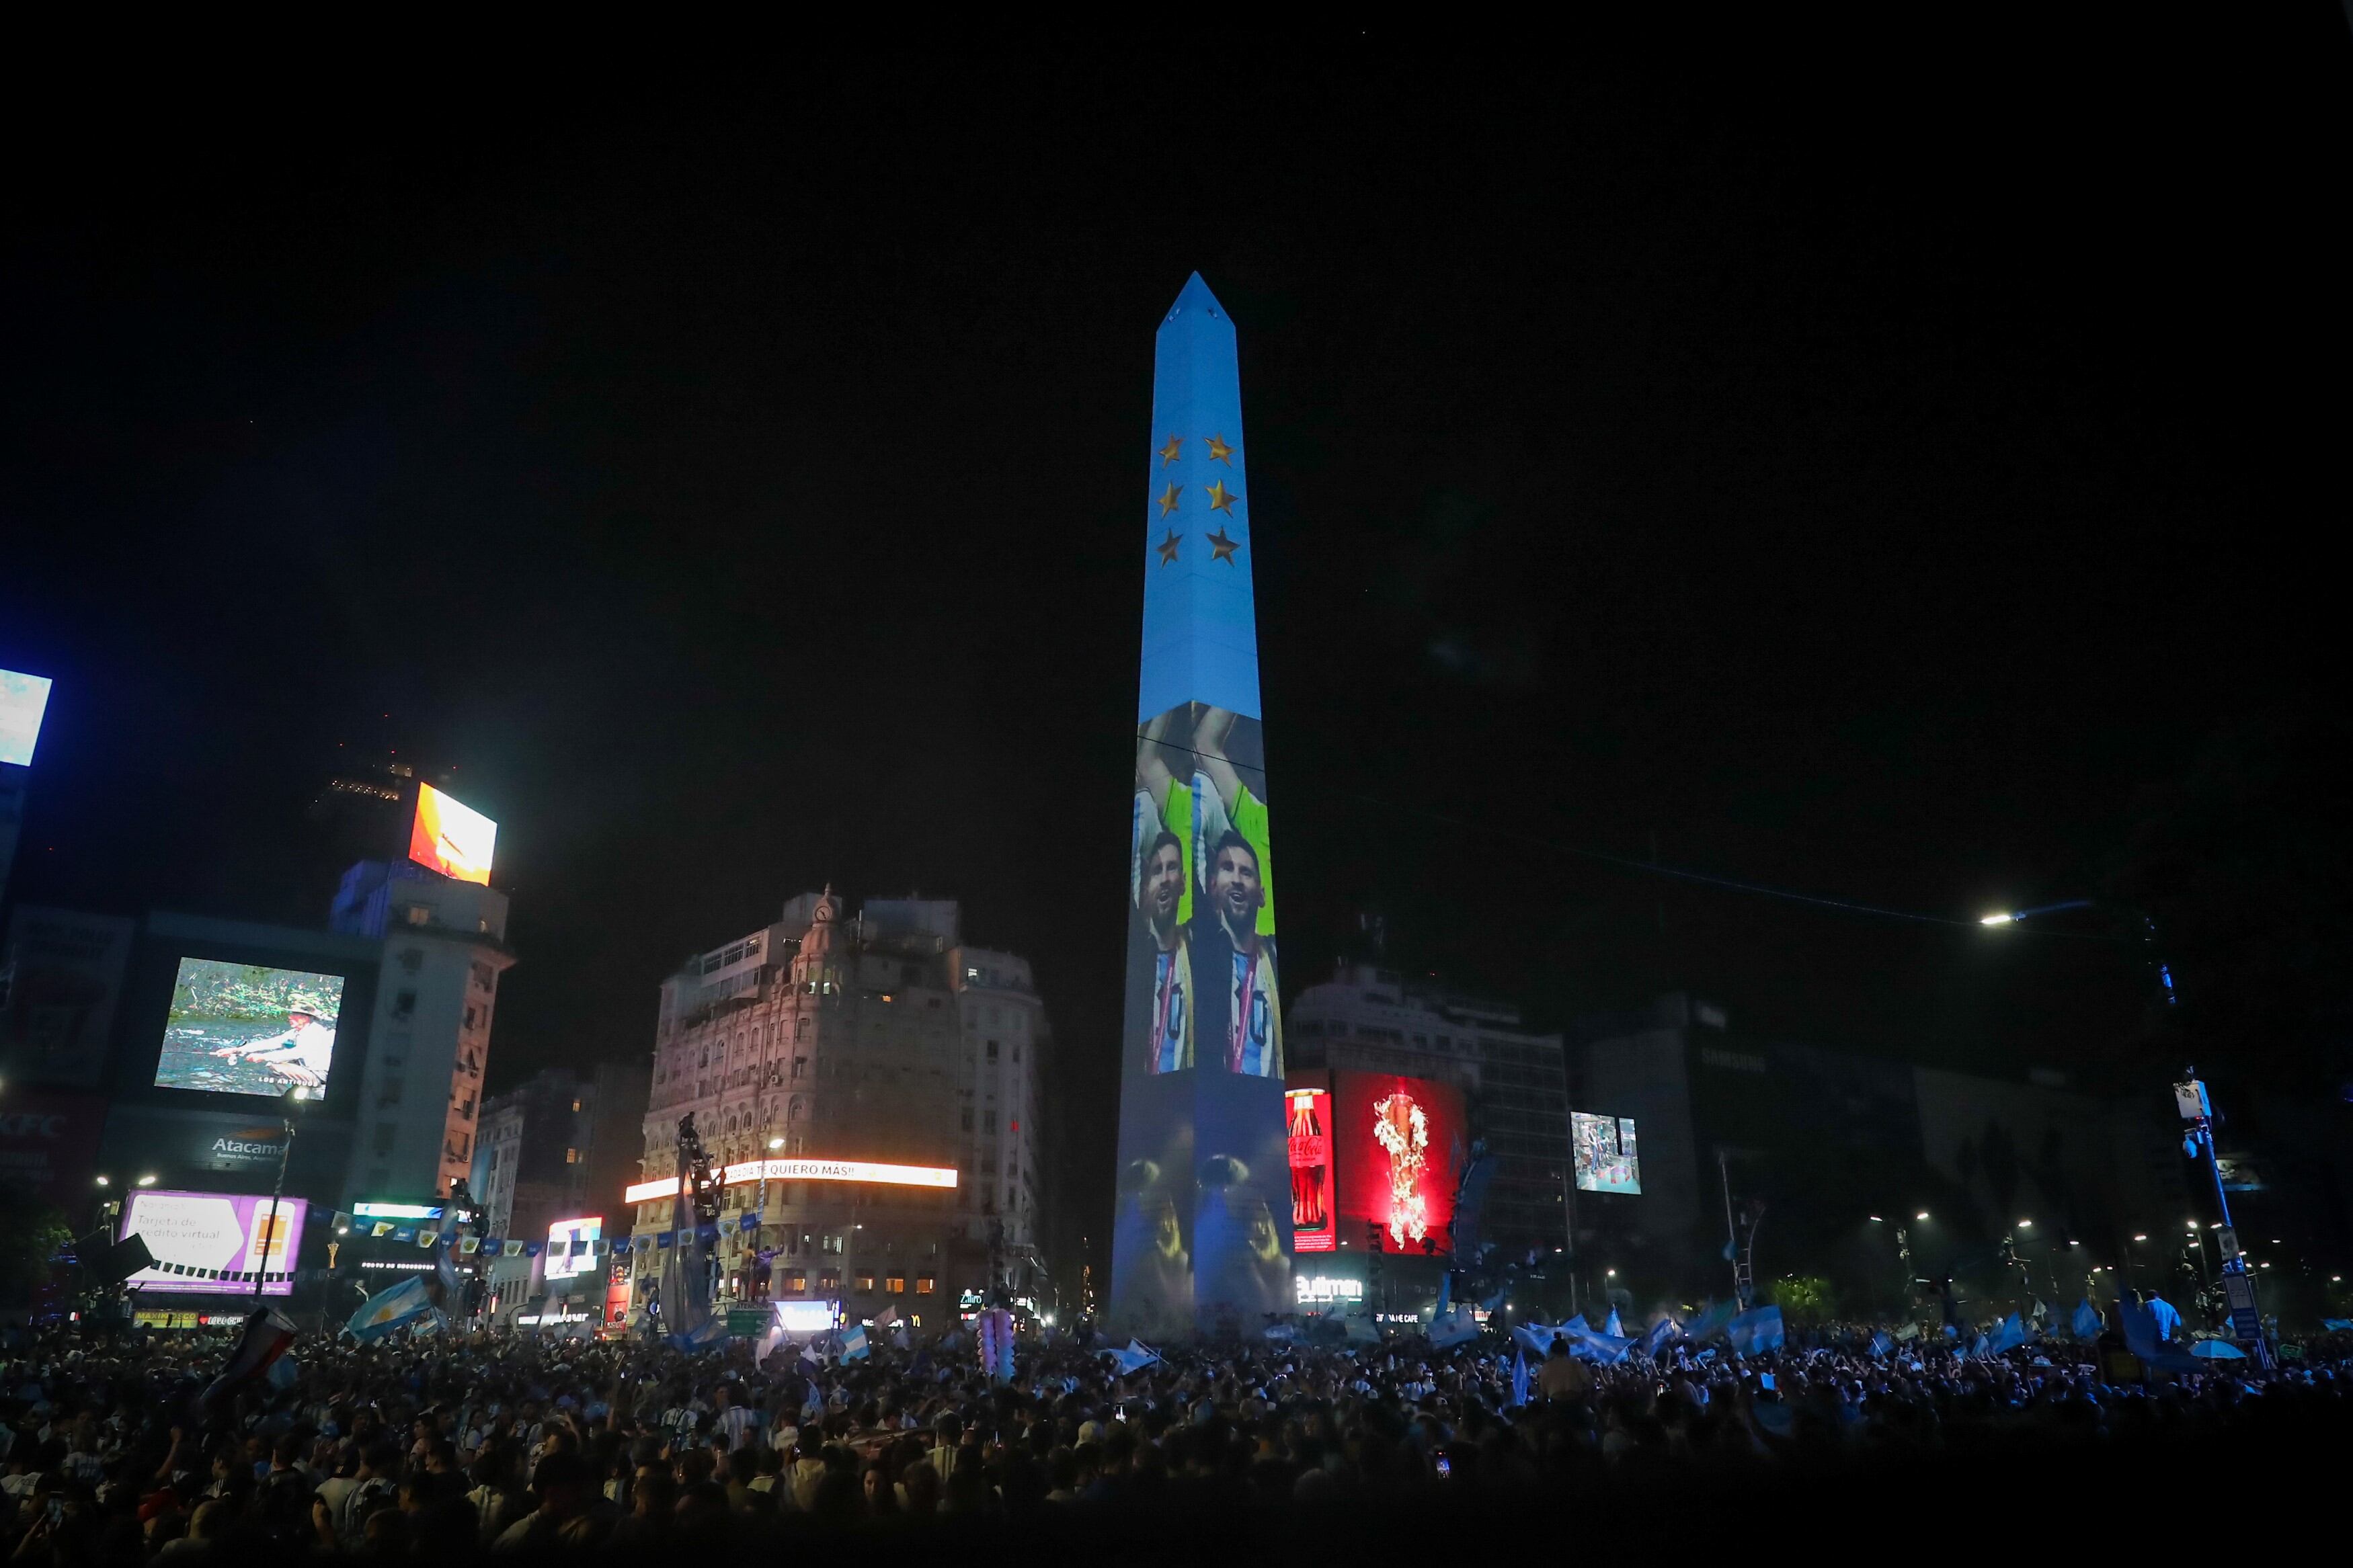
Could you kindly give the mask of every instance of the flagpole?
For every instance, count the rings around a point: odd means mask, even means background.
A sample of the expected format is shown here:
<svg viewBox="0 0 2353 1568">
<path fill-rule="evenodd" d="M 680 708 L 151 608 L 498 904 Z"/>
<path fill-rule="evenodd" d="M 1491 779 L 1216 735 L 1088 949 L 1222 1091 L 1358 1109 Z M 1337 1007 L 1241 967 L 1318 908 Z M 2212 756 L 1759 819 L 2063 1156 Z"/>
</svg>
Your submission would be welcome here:
<svg viewBox="0 0 2353 1568">
<path fill-rule="evenodd" d="M 296 1133 L 296 1112 L 301 1103 L 301 1086 L 289 1087 L 281 1098 L 285 1138 L 267 1218 L 263 1228 L 259 1266 L 255 1269 L 252 1300 L 258 1308 L 261 1299 L 271 1244 L 275 1238 L 275 1221 L 281 1199 L 291 1148 Z M 290 1275 L 297 1248 L 289 1247 Z"/>
</svg>

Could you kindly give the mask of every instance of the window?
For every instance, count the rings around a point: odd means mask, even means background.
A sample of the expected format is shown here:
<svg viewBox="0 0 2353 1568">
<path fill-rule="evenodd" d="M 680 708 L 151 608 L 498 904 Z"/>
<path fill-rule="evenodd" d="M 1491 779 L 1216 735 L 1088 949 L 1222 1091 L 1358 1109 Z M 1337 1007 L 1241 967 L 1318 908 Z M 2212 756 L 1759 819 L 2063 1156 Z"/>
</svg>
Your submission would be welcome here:
<svg viewBox="0 0 2353 1568">
<path fill-rule="evenodd" d="M 577 1098 L 574 1098 L 571 1109 L 574 1113 L 579 1113 L 583 1108 L 583 1101 Z"/>
<path fill-rule="evenodd" d="M 974 1127 L 974 1110 L 969 1107 L 965 1107 L 961 1112 L 961 1127 L 964 1131 L 971 1131 Z"/>
<path fill-rule="evenodd" d="M 916 1293 L 920 1295 L 926 1295 L 934 1293 L 936 1283 L 933 1276 L 918 1276 L 915 1282 Z"/>
<path fill-rule="evenodd" d="M 791 1077 L 796 1079 L 804 1079 L 809 1059 L 805 1056 L 797 1056 L 794 1060 Z"/>
<path fill-rule="evenodd" d="M 575 1147 L 567 1147 L 565 1153 L 565 1163 L 570 1164 L 577 1164 L 580 1160 L 580 1151 Z"/>
<path fill-rule="evenodd" d="M 477 1008 L 471 1005 L 466 1008 L 464 1016 L 463 1027 L 470 1029 L 475 1027 L 477 1017 Z"/>
<path fill-rule="evenodd" d="M 391 1155 L 397 1134 L 397 1124 L 391 1122 L 378 1123 L 375 1130 L 375 1152 L 379 1157 Z"/>
<path fill-rule="evenodd" d="M 395 1020 L 407 1020 L 414 1015 L 418 994 L 413 990 L 405 990 L 396 994 L 392 1016 Z"/>
<path fill-rule="evenodd" d="M 871 1292 L 874 1289 L 875 1277 L 870 1273 L 860 1273 L 855 1277 L 856 1288 L 860 1292 Z"/>
<path fill-rule="evenodd" d="M 406 922 L 413 926 L 424 926 L 430 922 L 430 910 L 425 906 L 417 905 L 404 906 L 403 912 Z"/>
<path fill-rule="evenodd" d="M 808 1276 L 805 1273 L 795 1273 L 788 1276 L 788 1289 L 795 1293 L 805 1293 L 808 1288 Z"/>
<path fill-rule="evenodd" d="M 844 1237 L 838 1232 L 823 1237 L 822 1250 L 827 1253 L 838 1255 L 844 1251 Z"/>
<path fill-rule="evenodd" d="M 986 1058 L 990 1062 L 995 1062 L 998 1060 L 999 1047 L 997 1041 L 992 1039 L 987 1042 Z"/>
<path fill-rule="evenodd" d="M 1016 1040 L 1012 1048 L 1012 1061 L 1018 1063 L 1021 1059 L 1021 1043 Z"/>
<path fill-rule="evenodd" d="M 824 1269 L 818 1275 L 819 1289 L 828 1291 L 839 1289 L 841 1275 L 838 1269 Z"/>
<path fill-rule="evenodd" d="M 895 1296 L 906 1294 L 906 1281 L 903 1276 L 888 1276 L 885 1281 L 885 1287 L 888 1293 Z"/>
</svg>

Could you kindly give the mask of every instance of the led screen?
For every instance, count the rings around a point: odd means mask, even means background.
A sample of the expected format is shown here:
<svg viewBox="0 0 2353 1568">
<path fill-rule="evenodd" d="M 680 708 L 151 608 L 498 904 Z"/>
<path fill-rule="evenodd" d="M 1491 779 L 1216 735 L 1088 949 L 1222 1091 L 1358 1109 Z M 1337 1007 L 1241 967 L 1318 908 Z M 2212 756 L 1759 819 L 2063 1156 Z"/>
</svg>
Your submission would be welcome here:
<svg viewBox="0 0 2353 1568">
<path fill-rule="evenodd" d="M 814 1333 L 826 1331 L 833 1327 L 836 1315 L 836 1304 L 830 1300 L 785 1300 L 773 1303 L 778 1327 L 787 1333 Z"/>
<path fill-rule="evenodd" d="M 205 959 L 181 959 L 154 1083 L 159 1087 L 216 1092 L 277 1096 L 298 1087 L 305 1098 L 322 1098 L 332 1067 L 345 978 L 335 975 Z"/>
<path fill-rule="evenodd" d="M 1289 1253 L 1292 1194 L 1288 1163 L 1273 871 L 1260 721 L 1203 703 L 1183 703 L 1144 723 L 1137 734 L 1129 868 L 1130 921 L 1123 1038 L 1120 1193 L 1113 1233 L 1114 1316 L 1134 1332 L 1183 1332 L 1225 1321 L 1251 1322 L 1293 1307 Z"/>
<path fill-rule="evenodd" d="M 1299 1253 L 1333 1251 L 1335 1244 L 1335 1181 L 1332 1148 L 1332 1097 L 1327 1089 L 1294 1086 L 1286 1090 L 1288 1133 L 1288 1163 L 1291 1176 L 1293 1251 Z"/>
<path fill-rule="evenodd" d="M 0 763 L 29 767 L 52 686 L 50 679 L 0 668 Z"/>
<path fill-rule="evenodd" d="M 1377 1238 L 1382 1251 L 1442 1255 L 1451 1253 L 1453 1202 L 1469 1141 L 1460 1090 L 1439 1080 L 1342 1070 L 1333 1074 L 1334 1137 L 1337 1173 L 1337 1216 L 1343 1237 L 1356 1246 Z"/>
<path fill-rule="evenodd" d="M 550 1280 L 567 1279 L 592 1271 L 595 1265 L 594 1243 L 601 1237 L 601 1216 L 556 1221 L 550 1226 L 544 1258 L 543 1277 Z"/>
<path fill-rule="evenodd" d="M 1571 1113 L 1575 1184 L 1577 1190 L 1637 1195 L 1641 1192 L 1634 1119 L 1575 1112 Z"/>
<path fill-rule="evenodd" d="M 487 885 L 490 880 L 497 827 L 496 822 L 429 784 L 420 782 L 408 855 L 413 861 L 452 879 Z"/>
<path fill-rule="evenodd" d="M 177 1191 L 137 1190 L 129 1196 L 121 1236 L 141 1236 L 154 1262 L 125 1281 L 132 1288 L 195 1294 L 251 1295 L 254 1272 L 264 1274 L 262 1294 L 281 1297 L 291 1294 L 291 1279 L 307 1210 L 306 1201 L 296 1197 L 280 1197 L 273 1218 L 269 1194 L 233 1194 Z"/>
</svg>

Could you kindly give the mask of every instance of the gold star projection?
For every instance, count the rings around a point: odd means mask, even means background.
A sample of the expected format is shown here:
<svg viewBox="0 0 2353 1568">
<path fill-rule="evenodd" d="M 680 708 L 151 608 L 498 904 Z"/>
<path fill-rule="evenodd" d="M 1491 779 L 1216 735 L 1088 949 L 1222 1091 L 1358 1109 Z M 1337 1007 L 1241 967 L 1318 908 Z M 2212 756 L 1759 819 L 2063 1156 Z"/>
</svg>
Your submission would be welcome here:
<svg viewBox="0 0 2353 1568">
<path fill-rule="evenodd" d="M 1208 498 L 1209 509 L 1233 518 L 1242 498 L 1219 478 L 1202 487 Z M 1217 531 L 1205 536 L 1212 550 L 1212 561 L 1234 565 L 1242 542 L 1228 536 L 1221 525 Z M 1150 546 L 1163 567 L 1177 563 L 1183 535 L 1171 527 L 1162 541 Z M 1220 432 L 1201 438 L 1208 460 L 1231 468 L 1230 458 L 1238 448 L 1225 442 Z M 1172 481 L 1155 500 L 1163 522 L 1180 510 L 1183 488 Z M 1165 446 L 1155 450 L 1162 469 L 1181 461 L 1184 437 L 1171 433 Z"/>
</svg>

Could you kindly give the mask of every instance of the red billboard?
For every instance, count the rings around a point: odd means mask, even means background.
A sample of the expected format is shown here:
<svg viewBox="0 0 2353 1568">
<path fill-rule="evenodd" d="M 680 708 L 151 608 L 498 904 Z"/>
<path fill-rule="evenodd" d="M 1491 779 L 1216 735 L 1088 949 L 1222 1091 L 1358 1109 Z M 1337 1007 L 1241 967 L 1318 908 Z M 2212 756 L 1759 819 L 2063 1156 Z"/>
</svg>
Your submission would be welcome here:
<svg viewBox="0 0 2353 1568">
<path fill-rule="evenodd" d="M 1332 1135 L 1337 1186 L 1336 1215 L 1341 1237 L 1360 1244 L 1377 1226 L 1381 1251 L 1444 1254 L 1451 1251 L 1453 1201 L 1469 1140 L 1461 1091 L 1434 1079 L 1341 1070 L 1333 1074 Z"/>
<path fill-rule="evenodd" d="M 1291 1074 L 1285 1089 L 1294 1247 L 1296 1253 L 1329 1252 L 1335 1249 L 1336 1230 L 1332 1131 L 1332 1098 L 1325 1075 L 1319 1073 Z"/>
</svg>

